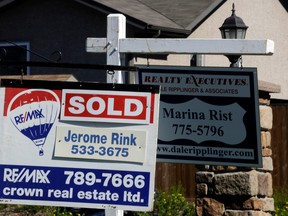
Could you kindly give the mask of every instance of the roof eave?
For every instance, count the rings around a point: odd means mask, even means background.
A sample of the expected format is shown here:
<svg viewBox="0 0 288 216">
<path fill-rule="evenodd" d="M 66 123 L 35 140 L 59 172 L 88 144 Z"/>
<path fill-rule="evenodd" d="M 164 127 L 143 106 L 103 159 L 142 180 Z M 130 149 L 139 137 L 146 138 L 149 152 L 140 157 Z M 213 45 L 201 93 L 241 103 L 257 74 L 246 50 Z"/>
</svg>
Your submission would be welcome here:
<svg viewBox="0 0 288 216">
<path fill-rule="evenodd" d="M 221 6 L 226 0 L 217 0 L 195 20 L 187 27 L 185 28 L 171 28 L 163 26 L 158 26 L 143 22 L 143 21 L 137 19 L 126 14 L 122 14 L 126 16 L 127 23 L 136 27 L 143 30 L 154 31 L 159 31 L 163 33 L 163 34 L 167 34 L 175 37 L 186 37 L 190 35 L 197 27 L 201 25 L 201 23 L 205 21 L 205 19 Z M 94 1 L 88 0 L 73 0 L 79 3 L 101 12 L 105 14 L 117 13 L 118 11 L 100 4 Z M 3 0 L 1 1 L 0 2 L 0 8 L 5 6 L 11 3 L 16 2 L 16 0 Z"/>
<path fill-rule="evenodd" d="M 146 28 L 148 30 L 158 31 L 169 34 L 175 35 L 179 35 L 179 37 L 186 37 L 190 35 L 191 31 L 189 30 L 183 29 L 179 29 L 166 27 L 150 25 L 148 24 Z"/>
<path fill-rule="evenodd" d="M 199 16 L 188 26 L 187 25 L 186 29 L 190 29 L 190 33 L 193 33 L 206 19 L 210 16 L 220 7 L 228 0 L 216 0 Z"/>
<path fill-rule="evenodd" d="M 15 2 L 15 0 L 3 0 L 1 1 L 0 2 L 0 8 L 5 6 L 13 2 Z"/>
<path fill-rule="evenodd" d="M 163 26 L 156 26 L 142 21 L 126 14 L 122 14 L 126 16 L 126 22 L 129 24 L 134 26 L 140 29 L 145 30 L 160 31 L 164 33 L 175 35 L 179 35 L 179 37 L 187 37 L 191 32 L 191 31 L 184 28 L 182 29 L 165 27 Z M 94 1 L 88 0 L 73 0 L 79 3 L 83 4 L 89 7 L 99 11 L 107 15 L 113 13 L 120 13 L 114 9 L 111 8 L 98 3 Z"/>
</svg>

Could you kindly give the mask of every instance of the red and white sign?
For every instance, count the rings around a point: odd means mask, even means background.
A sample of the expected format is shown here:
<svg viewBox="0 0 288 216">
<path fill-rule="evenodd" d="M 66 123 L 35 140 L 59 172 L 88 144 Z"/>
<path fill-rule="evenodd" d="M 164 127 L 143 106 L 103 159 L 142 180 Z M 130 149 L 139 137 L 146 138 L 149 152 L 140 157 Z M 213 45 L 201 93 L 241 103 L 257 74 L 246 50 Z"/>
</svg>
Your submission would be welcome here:
<svg viewBox="0 0 288 216">
<path fill-rule="evenodd" d="M 150 116 L 152 117 L 151 113 L 151 93 L 146 93 L 140 92 L 135 95 L 135 92 L 120 91 L 118 92 L 104 91 L 94 90 L 82 90 L 64 89 L 62 95 L 62 104 L 61 115 L 60 119 L 62 120 L 98 122 L 120 122 L 142 124 L 149 124 L 152 120 Z"/>
<path fill-rule="evenodd" d="M 0 204 L 44 205 L 83 208 L 91 208 L 139 211 L 151 211 L 153 207 L 156 156 L 160 97 L 159 86 L 139 85 L 115 85 L 112 89 L 110 84 L 103 84 L 100 89 L 96 86 L 91 90 L 91 84 L 81 83 L 81 89 L 65 89 L 64 87 L 76 85 L 65 82 L 61 88 L 62 82 L 57 83 L 58 89 L 50 89 L 52 82 L 22 80 L 21 85 L 18 80 L 8 82 L 0 88 L 0 140 L 1 144 L 0 157 Z M 42 86 L 34 89 L 33 85 Z"/>
</svg>

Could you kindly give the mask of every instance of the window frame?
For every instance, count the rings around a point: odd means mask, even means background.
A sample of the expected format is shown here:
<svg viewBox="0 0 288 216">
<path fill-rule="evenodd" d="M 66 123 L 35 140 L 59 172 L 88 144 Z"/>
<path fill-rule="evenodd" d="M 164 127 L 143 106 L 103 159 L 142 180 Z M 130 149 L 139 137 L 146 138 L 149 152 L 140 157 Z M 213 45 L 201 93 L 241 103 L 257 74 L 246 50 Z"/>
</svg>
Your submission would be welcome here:
<svg viewBox="0 0 288 216">
<path fill-rule="evenodd" d="M 29 53 L 30 47 L 30 43 L 28 42 L 22 41 L 24 42 L 18 42 L 18 41 L 16 42 L 12 41 L 12 43 L 8 43 L 10 42 L 8 41 L 4 42 L 0 42 L 0 50 L 1 48 L 10 47 L 18 47 L 20 50 L 21 48 L 17 46 L 25 47 L 23 49 L 23 52 L 25 49 L 26 53 L 26 60 L 27 62 L 30 61 L 30 51 Z M 24 75 L 30 75 L 30 68 L 28 65 L 26 69 L 26 74 Z"/>
</svg>

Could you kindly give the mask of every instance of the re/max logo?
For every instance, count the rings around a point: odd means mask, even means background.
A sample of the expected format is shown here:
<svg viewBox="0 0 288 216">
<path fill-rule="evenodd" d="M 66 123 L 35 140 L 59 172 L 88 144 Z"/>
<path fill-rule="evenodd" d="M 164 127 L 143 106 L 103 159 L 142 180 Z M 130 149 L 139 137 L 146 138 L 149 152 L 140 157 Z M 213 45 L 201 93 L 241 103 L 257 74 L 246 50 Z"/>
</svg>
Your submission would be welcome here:
<svg viewBox="0 0 288 216">
<path fill-rule="evenodd" d="M 35 119 L 45 118 L 45 117 L 42 113 L 42 109 L 35 109 L 37 110 L 27 111 L 23 114 L 21 114 L 17 116 L 14 117 L 14 118 L 16 125 L 27 122 L 27 121 Z"/>
<path fill-rule="evenodd" d="M 27 182 L 36 183 L 40 183 L 49 184 L 50 182 L 48 175 L 50 174 L 51 170 L 46 170 L 34 169 L 24 168 L 20 169 L 16 168 L 5 168 L 4 171 L 3 181 L 6 182 L 14 182 L 12 183 L 22 182 L 29 183 Z"/>
</svg>

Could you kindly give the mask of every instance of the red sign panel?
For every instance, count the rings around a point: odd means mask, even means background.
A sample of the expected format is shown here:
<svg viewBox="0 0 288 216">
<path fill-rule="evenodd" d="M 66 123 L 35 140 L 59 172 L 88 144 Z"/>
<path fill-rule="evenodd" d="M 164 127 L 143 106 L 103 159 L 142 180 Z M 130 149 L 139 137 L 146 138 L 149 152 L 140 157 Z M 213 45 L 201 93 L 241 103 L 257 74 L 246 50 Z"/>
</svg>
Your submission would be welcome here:
<svg viewBox="0 0 288 216">
<path fill-rule="evenodd" d="M 122 122 L 129 123 L 145 124 L 149 124 L 150 120 L 151 113 L 149 108 L 151 104 L 151 94 L 142 92 L 136 95 L 131 92 L 92 91 L 82 90 L 74 90 L 66 89 L 68 90 L 63 90 L 62 99 L 61 120 L 82 121 Z"/>
</svg>

